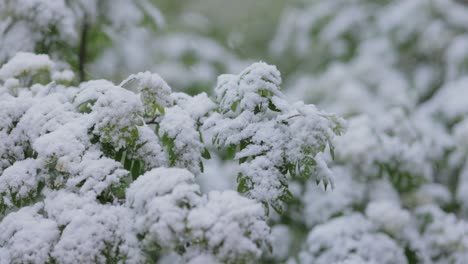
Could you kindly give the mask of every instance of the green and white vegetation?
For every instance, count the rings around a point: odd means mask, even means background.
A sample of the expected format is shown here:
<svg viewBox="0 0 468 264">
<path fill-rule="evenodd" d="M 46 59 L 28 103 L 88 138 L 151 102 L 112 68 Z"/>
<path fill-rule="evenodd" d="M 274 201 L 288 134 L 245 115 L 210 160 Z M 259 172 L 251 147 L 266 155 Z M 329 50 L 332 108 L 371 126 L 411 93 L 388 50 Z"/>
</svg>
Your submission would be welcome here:
<svg viewBox="0 0 468 264">
<path fill-rule="evenodd" d="M 461 0 L 337 0 L 281 1 L 270 10 L 282 10 L 274 35 L 241 52 L 239 48 L 262 39 L 243 40 L 240 33 L 213 26 L 209 16 L 202 15 L 203 5 L 192 11 L 168 3 L 148 0 L 0 0 L 0 264 L 19 263 L 257 263 L 320 264 L 465 263 L 468 253 L 468 3 Z M 250 12 L 265 12 L 266 5 L 241 3 Z M 234 14 L 229 14 L 230 23 L 237 25 Z M 204 0 L 206 6 L 216 6 L 212 1 Z"/>
</svg>

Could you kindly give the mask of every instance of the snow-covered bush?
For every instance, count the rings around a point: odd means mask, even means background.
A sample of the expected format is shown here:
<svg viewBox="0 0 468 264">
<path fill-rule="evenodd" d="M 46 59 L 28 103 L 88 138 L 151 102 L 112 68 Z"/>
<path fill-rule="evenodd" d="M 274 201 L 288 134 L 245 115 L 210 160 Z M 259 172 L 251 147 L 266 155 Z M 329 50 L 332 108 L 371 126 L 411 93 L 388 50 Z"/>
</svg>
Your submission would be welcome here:
<svg viewBox="0 0 468 264">
<path fill-rule="evenodd" d="M 162 78 L 149 72 L 131 75 L 119 85 L 106 80 L 93 80 L 70 86 L 70 78 L 53 80 L 53 76 L 64 75 L 47 56 L 22 52 L 0 67 L 1 162 L 0 195 L 2 261 L 11 262 L 106 263 L 135 263 L 153 261 L 172 254 L 179 255 L 179 262 L 187 262 L 204 255 L 223 263 L 246 263 L 259 259 L 271 246 L 267 216 L 270 205 L 279 212 L 284 201 L 293 198 L 287 184 L 297 172 L 290 167 L 298 166 L 297 170 L 304 177 L 330 182 L 329 175 L 322 175 L 320 170 L 328 170 L 326 163 L 319 158 L 326 148 L 333 149 L 334 136 L 342 132 L 344 124 L 340 118 L 319 111 L 312 105 L 287 103 L 279 88 L 281 78 L 275 67 L 262 63 L 253 64 L 238 76 L 220 76 L 215 102 L 205 94 L 193 96 L 173 92 Z M 237 189 L 246 196 L 233 191 L 202 193 L 196 179 L 204 170 L 203 161 L 209 157 L 210 137 L 218 147 L 240 148 L 235 159 L 243 159 Z M 227 78 L 241 78 L 240 86 L 224 86 Z M 279 138 L 275 141 L 271 140 L 272 131 Z M 259 166 L 261 160 L 270 162 Z M 276 174 L 268 174 L 272 168 Z"/>
<path fill-rule="evenodd" d="M 134 36 L 132 32 L 145 30 L 151 26 L 161 27 L 164 23 L 164 19 L 158 9 L 149 0 L 133 0 L 129 1 L 123 0 L 80 0 L 76 1 L 56 0 L 0 0 L 0 7 L 0 58 L 0 63 L 4 63 L 18 52 L 23 51 L 48 54 L 64 68 L 71 68 L 76 71 L 80 80 L 88 79 L 89 76 L 94 76 L 98 74 L 88 71 L 88 66 L 94 64 L 106 52 L 110 49 L 112 43 L 119 43 L 126 38 L 130 39 Z M 114 53 L 114 58 L 123 58 L 127 59 L 119 62 L 129 64 L 133 63 L 123 54 Z"/>
<path fill-rule="evenodd" d="M 237 14 L 239 9 L 210 10 L 226 21 L 249 17 L 247 28 L 258 28 L 254 21 L 270 19 L 281 6 L 286 7 L 269 42 L 259 40 L 273 29 L 272 25 L 248 41 L 239 22 L 215 24 L 203 11 L 222 5 L 210 0 L 157 2 L 150 0 L 114 1 L 0 0 L 0 263 L 356 263 L 464 263 L 468 252 L 468 100 L 466 96 L 468 69 L 468 3 L 460 0 L 326 0 L 266 1 L 271 9 L 254 0 L 245 14 Z M 163 18 L 154 4 L 169 15 Z M 272 61 L 276 66 L 250 61 Z M 247 43 L 255 43 L 256 47 L 243 47 Z"/>
<path fill-rule="evenodd" d="M 466 199 L 467 125 L 466 74 L 466 49 L 468 6 L 464 1 L 436 1 L 407 0 L 401 1 L 334 0 L 330 1 L 303 1 L 296 6 L 292 5 L 285 10 L 271 46 L 272 55 L 279 61 L 286 60 L 287 73 L 284 78 L 292 96 L 347 117 L 348 131 L 336 141 L 335 164 L 330 168 L 337 179 L 334 191 L 328 192 L 309 184 L 297 184 L 295 191 L 301 199 L 288 207 L 288 214 L 293 216 L 274 220 L 280 225 L 287 224 L 296 236 L 289 245 L 292 255 L 285 259 L 302 263 L 321 262 L 336 263 L 463 263 L 462 259 L 467 251 L 464 227 L 468 222 Z M 372 245 L 363 246 L 375 255 L 361 253 L 358 246 L 348 241 L 347 234 L 353 230 L 352 217 L 360 216 L 361 228 L 367 221 L 372 228 L 363 230 L 363 235 L 352 235 L 361 243 L 378 232 L 386 235 L 386 239 L 372 238 Z M 325 243 L 327 235 L 334 242 Z M 347 252 L 347 245 L 353 248 L 352 252 Z M 401 252 L 389 257 L 392 252 Z M 308 233 L 307 237 L 297 234 Z"/>
</svg>

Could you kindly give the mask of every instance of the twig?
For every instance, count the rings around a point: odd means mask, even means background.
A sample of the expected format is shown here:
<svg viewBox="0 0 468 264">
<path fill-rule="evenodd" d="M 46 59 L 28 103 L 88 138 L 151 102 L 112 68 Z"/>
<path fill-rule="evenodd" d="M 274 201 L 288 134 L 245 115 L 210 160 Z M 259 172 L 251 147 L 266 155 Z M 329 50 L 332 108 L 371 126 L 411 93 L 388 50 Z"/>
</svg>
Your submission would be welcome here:
<svg viewBox="0 0 468 264">
<path fill-rule="evenodd" d="M 85 77 L 85 68 L 87 52 L 87 41 L 88 35 L 89 25 L 87 21 L 87 17 L 85 15 L 84 19 L 81 32 L 81 37 L 79 51 L 79 74 L 80 82 L 84 81 Z"/>
</svg>

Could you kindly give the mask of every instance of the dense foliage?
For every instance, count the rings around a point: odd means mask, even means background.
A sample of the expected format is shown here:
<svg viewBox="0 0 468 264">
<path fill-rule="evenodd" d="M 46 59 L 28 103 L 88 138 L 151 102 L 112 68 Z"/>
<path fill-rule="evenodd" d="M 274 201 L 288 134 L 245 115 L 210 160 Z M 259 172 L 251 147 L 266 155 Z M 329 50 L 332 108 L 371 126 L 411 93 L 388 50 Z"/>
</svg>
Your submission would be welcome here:
<svg viewBox="0 0 468 264">
<path fill-rule="evenodd" d="M 468 83 L 468 3 L 460 0 L 329 0 L 289 1 L 284 7 L 274 34 L 263 40 L 215 26 L 209 17 L 174 5 L 143 0 L 77 0 L 0 0 L 0 263 L 424 263 L 464 263 L 468 255 L 468 101 L 465 90 Z M 241 52 L 242 41 L 256 44 Z M 257 60 L 266 60 L 278 66 L 271 65 Z"/>
</svg>

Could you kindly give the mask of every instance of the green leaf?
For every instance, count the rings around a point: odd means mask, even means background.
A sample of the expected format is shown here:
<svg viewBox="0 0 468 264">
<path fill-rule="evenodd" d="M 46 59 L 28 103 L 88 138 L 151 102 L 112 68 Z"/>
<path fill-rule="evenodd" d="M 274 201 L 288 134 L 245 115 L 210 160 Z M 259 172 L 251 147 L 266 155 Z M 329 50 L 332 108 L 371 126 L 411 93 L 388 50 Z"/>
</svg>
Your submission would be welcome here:
<svg viewBox="0 0 468 264">
<path fill-rule="evenodd" d="M 296 167 L 293 163 L 289 163 L 286 165 L 289 172 L 292 178 L 295 178 L 297 176 L 296 173 L 297 172 Z"/>
<path fill-rule="evenodd" d="M 232 144 L 228 146 L 226 150 L 226 159 L 232 159 L 234 158 L 236 153 L 237 147 L 235 144 Z"/>
<path fill-rule="evenodd" d="M 260 105 L 256 105 L 258 106 L 255 106 L 254 110 L 254 114 L 259 114 L 257 113 L 261 112 L 261 108 Z"/>
<path fill-rule="evenodd" d="M 174 138 L 170 138 L 166 132 L 161 139 L 163 146 L 165 146 L 168 153 L 169 165 L 170 166 L 174 166 L 177 159 L 177 156 L 174 150 L 174 146 L 175 146 L 174 142 L 175 140 Z"/>
<path fill-rule="evenodd" d="M 284 214 L 283 213 L 283 206 L 277 201 L 275 201 L 271 203 L 271 206 L 275 211 L 276 212 L 280 215 Z"/>
<path fill-rule="evenodd" d="M 121 149 L 120 148 L 114 156 L 114 159 L 119 162 L 122 162 L 122 158 L 125 150 L 126 149 L 122 148 Z"/>
<path fill-rule="evenodd" d="M 124 164 L 124 169 L 128 170 L 129 171 L 130 171 L 132 166 L 132 161 L 133 163 L 132 159 L 128 158 L 126 158 Z"/>
<path fill-rule="evenodd" d="M 304 164 L 304 167 L 300 173 L 300 176 L 305 179 L 310 179 L 312 175 L 311 170 L 309 164 Z"/>
<path fill-rule="evenodd" d="M 83 113 L 90 113 L 92 111 L 91 107 L 93 106 L 96 101 L 97 100 L 89 100 L 85 102 L 80 104 L 77 108 L 78 112 Z"/>
<path fill-rule="evenodd" d="M 201 155 L 204 159 L 211 159 L 211 157 L 210 153 L 207 148 L 204 148 L 204 149 Z"/>
<path fill-rule="evenodd" d="M 314 166 L 317 166 L 317 163 L 315 159 L 311 158 L 307 160 L 309 161 L 309 162 L 312 166 L 316 167 Z"/>
<path fill-rule="evenodd" d="M 234 113 L 236 111 L 237 107 L 240 102 L 240 100 L 236 101 L 231 105 L 231 109 Z"/>
<path fill-rule="evenodd" d="M 283 194 L 278 198 L 282 201 L 286 203 L 291 202 L 295 201 L 294 200 L 294 197 L 290 191 L 286 188 L 283 190 Z"/>
<path fill-rule="evenodd" d="M 139 160 L 135 160 L 133 163 L 131 170 L 132 179 L 134 179 L 134 180 L 140 175 L 141 169 L 141 164 Z"/>
<path fill-rule="evenodd" d="M 200 158 L 199 162 L 200 170 L 203 174 L 204 170 L 204 166 L 202 160 Z"/>
<path fill-rule="evenodd" d="M 240 193 L 245 193 L 251 190 L 250 182 L 249 178 L 245 176 L 241 173 L 239 173 L 237 178 L 238 188 L 237 186 L 237 191 Z"/>
<path fill-rule="evenodd" d="M 273 111 L 277 112 L 281 112 L 273 103 L 270 99 L 269 102 L 268 108 Z"/>
</svg>

